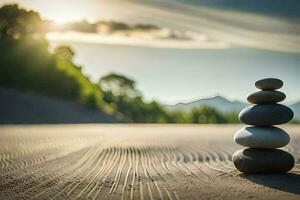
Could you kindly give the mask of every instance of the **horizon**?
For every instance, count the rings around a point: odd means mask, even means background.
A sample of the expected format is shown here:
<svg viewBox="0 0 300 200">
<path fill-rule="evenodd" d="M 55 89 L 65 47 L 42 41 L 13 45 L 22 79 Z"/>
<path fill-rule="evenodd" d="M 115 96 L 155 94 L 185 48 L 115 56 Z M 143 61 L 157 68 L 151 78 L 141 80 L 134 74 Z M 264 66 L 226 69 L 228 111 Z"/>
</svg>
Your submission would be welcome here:
<svg viewBox="0 0 300 200">
<path fill-rule="evenodd" d="M 193 9 L 187 4 L 179 4 L 174 1 L 161 1 L 157 3 L 115 0 L 114 1 L 94 0 L 88 2 L 79 0 L 74 4 L 70 4 L 69 0 L 57 3 L 47 0 L 42 2 L 35 0 L 20 1 L 0 0 L 0 5 L 16 2 L 22 7 L 38 11 L 44 19 L 50 19 L 60 23 L 60 24 L 85 19 L 93 21 L 102 20 L 115 20 L 132 24 L 139 23 L 148 23 L 177 30 L 187 29 L 196 32 L 207 39 L 199 42 L 199 46 L 195 48 L 185 41 L 184 48 L 177 45 L 172 47 L 169 42 L 156 43 L 163 46 L 147 46 L 146 41 L 142 39 L 139 45 L 135 38 L 132 43 L 128 38 L 123 38 L 126 43 L 109 39 L 108 43 L 82 41 L 78 42 L 78 37 L 71 41 L 65 40 L 57 41 L 57 38 L 63 38 L 63 34 L 51 39 L 50 44 L 54 45 L 62 42 L 71 46 L 76 51 L 75 62 L 84 67 L 83 72 L 96 81 L 102 76 L 111 72 L 121 73 L 132 78 L 137 81 L 137 86 L 145 96 L 146 100 L 154 99 L 164 104 L 172 105 L 177 103 L 188 102 L 203 98 L 211 97 L 220 94 L 227 99 L 246 102 L 246 96 L 255 90 L 254 82 L 259 79 L 267 77 L 274 77 L 282 79 L 285 84 L 282 90 L 287 94 L 286 104 L 292 104 L 298 102 L 300 98 L 297 87 L 300 83 L 298 76 L 300 72 L 300 58 L 299 37 L 300 28 L 290 20 L 278 16 L 273 18 L 276 14 L 270 15 L 235 9 L 228 10 L 213 6 L 209 7 L 193 5 Z M 201 12 L 211 15 L 213 19 L 200 15 L 200 20 L 196 20 L 197 12 Z M 169 12 L 188 7 L 189 11 L 175 14 Z M 230 23 L 221 20 L 220 16 L 230 20 L 240 17 Z M 213 48 L 207 48 L 208 42 L 215 41 Z M 91 55 L 87 54 L 89 48 L 98 53 Z M 130 13 L 121 8 L 125 5 L 131 9 Z M 220 49 L 216 44 L 220 42 L 226 45 Z M 152 18 L 152 12 L 163 18 Z M 211 24 L 206 25 L 202 20 L 210 20 Z M 95 55 L 102 55 L 102 59 L 96 60 Z M 203 28 L 197 28 L 197 23 L 203 24 Z M 168 10 L 165 5 L 172 5 Z M 252 25 L 245 28 L 243 24 Z M 151 60 L 155 57 L 159 62 Z M 268 23 L 268 30 L 264 27 Z M 123 55 L 125 51 L 129 55 Z M 142 13 L 139 9 L 145 10 Z M 175 23 L 173 19 L 178 19 Z M 168 77 L 167 82 L 164 77 Z M 279 42 L 278 37 L 282 38 Z M 71 11 L 66 13 L 65 10 Z"/>
<path fill-rule="evenodd" d="M 215 94 L 215 95 L 204 97 L 200 97 L 193 100 L 190 100 L 178 102 L 174 104 L 164 104 L 164 106 L 175 106 L 181 104 L 185 104 L 183 105 L 189 104 L 203 100 L 209 100 L 217 98 L 222 98 L 231 102 L 237 102 L 251 105 L 251 103 L 246 100 L 242 101 L 243 100 L 231 99 L 229 98 L 224 95 L 220 94 Z M 300 103 L 300 100 L 293 102 L 289 103 L 284 100 L 282 103 L 282 104 L 291 106 L 292 105 Z"/>
</svg>

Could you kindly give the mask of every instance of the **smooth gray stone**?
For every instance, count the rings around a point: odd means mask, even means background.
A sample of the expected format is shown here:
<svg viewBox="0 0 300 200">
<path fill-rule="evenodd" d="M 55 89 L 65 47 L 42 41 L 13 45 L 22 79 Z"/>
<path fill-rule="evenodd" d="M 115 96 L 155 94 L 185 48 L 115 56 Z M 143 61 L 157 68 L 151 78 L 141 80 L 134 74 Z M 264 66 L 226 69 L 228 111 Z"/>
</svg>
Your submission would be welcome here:
<svg viewBox="0 0 300 200">
<path fill-rule="evenodd" d="M 280 102 L 284 100 L 286 97 L 287 96 L 283 93 L 279 91 L 265 90 L 264 91 L 260 91 L 250 94 L 247 98 L 247 99 L 250 103 L 257 104 L 274 103 Z"/>
<path fill-rule="evenodd" d="M 289 142 L 290 140 L 290 136 L 283 130 L 277 127 L 272 126 L 270 127 L 247 127 L 243 128 L 236 132 L 234 136 L 234 140 L 236 143 L 246 147 L 261 148 L 278 148 L 286 146 Z"/>
<path fill-rule="evenodd" d="M 244 123 L 249 125 L 266 126 L 283 124 L 288 122 L 293 118 L 294 114 L 292 110 L 288 107 L 280 104 L 259 104 L 261 105 L 256 105 L 247 107 L 244 109 L 239 113 L 239 117 L 240 121 Z"/>
<path fill-rule="evenodd" d="M 294 165 L 295 161 L 292 155 L 282 150 L 278 149 L 260 149 L 249 148 L 243 149 L 238 151 L 234 153 L 233 158 L 233 162 L 236 168 L 240 171 L 244 173 L 284 173 L 292 169 Z"/>
<path fill-rule="evenodd" d="M 283 86 L 283 82 L 279 79 L 273 78 L 264 78 L 266 79 L 262 79 L 255 82 L 255 86 L 259 89 L 266 90 L 275 90 L 281 88 Z"/>
</svg>

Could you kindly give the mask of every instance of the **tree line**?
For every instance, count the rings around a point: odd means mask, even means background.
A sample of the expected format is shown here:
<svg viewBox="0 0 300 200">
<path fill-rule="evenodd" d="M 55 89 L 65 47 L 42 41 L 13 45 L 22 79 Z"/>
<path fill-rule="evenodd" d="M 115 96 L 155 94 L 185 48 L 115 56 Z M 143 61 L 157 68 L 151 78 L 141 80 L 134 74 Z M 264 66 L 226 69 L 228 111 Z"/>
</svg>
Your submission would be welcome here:
<svg viewBox="0 0 300 200">
<path fill-rule="evenodd" d="M 20 8 L 16 5 L 6 5 L 0 8 L 0 85 L 21 90 L 34 92 L 50 96 L 67 99 L 71 100 L 94 109 L 101 109 L 116 116 L 124 122 L 135 123 L 201 123 L 205 124 L 210 123 L 239 123 L 236 113 L 225 114 L 221 113 L 214 109 L 209 107 L 203 107 L 197 108 L 189 112 L 176 111 L 172 112 L 168 111 L 159 103 L 155 101 L 145 101 L 141 92 L 137 90 L 135 81 L 123 75 L 114 73 L 102 77 L 98 82 L 94 83 L 81 71 L 82 67 L 73 63 L 74 52 L 69 46 L 58 46 L 55 50 L 50 52 L 48 42 L 45 38 L 48 23 L 42 20 L 38 13 Z"/>
</svg>

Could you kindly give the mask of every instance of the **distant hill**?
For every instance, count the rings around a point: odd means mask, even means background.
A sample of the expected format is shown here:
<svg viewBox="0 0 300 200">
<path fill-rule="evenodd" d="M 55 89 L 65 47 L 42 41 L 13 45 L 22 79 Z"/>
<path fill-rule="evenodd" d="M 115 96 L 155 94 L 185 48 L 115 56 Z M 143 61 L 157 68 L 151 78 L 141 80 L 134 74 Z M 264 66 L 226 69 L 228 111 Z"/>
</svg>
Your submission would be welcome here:
<svg viewBox="0 0 300 200">
<path fill-rule="evenodd" d="M 175 110 L 190 111 L 195 108 L 202 106 L 207 106 L 212 107 L 216 109 L 221 112 L 225 113 L 236 112 L 240 112 L 243 108 L 247 106 L 248 104 L 238 101 L 231 101 L 221 96 L 214 96 L 216 97 L 202 99 L 188 103 L 179 103 L 175 105 L 169 105 L 164 107 L 169 110 Z"/>
<path fill-rule="evenodd" d="M 116 118 L 98 109 L 99 110 L 88 108 L 76 103 L 68 101 L 35 94 L 22 92 L 11 89 L 0 87 L 0 124 L 47 124 L 60 123 L 58 124 L 67 123 L 113 123 L 120 122 Z"/>
<path fill-rule="evenodd" d="M 187 103 L 180 103 L 173 105 L 166 105 L 165 108 L 172 111 L 176 110 L 189 111 L 190 111 L 195 108 L 202 106 L 208 106 L 214 108 L 219 111 L 225 113 L 235 112 L 238 113 L 245 107 L 251 105 L 249 104 L 238 101 L 231 101 L 221 96 L 214 96 L 216 97 L 202 99 Z M 289 106 L 294 110 L 295 115 L 294 119 L 296 119 L 300 120 L 300 101 L 296 103 Z"/>
</svg>

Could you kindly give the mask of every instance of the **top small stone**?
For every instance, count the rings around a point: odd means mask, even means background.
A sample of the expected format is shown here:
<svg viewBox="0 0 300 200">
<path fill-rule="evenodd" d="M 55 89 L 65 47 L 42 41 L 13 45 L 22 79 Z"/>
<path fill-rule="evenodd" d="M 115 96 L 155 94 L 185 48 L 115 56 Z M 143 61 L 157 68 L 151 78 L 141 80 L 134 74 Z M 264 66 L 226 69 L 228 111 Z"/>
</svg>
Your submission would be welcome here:
<svg viewBox="0 0 300 200">
<path fill-rule="evenodd" d="M 279 79 L 273 78 L 264 78 L 266 79 L 257 80 L 259 81 L 255 82 L 255 86 L 259 89 L 264 90 L 275 90 L 281 88 L 283 86 L 283 82 Z"/>
</svg>

